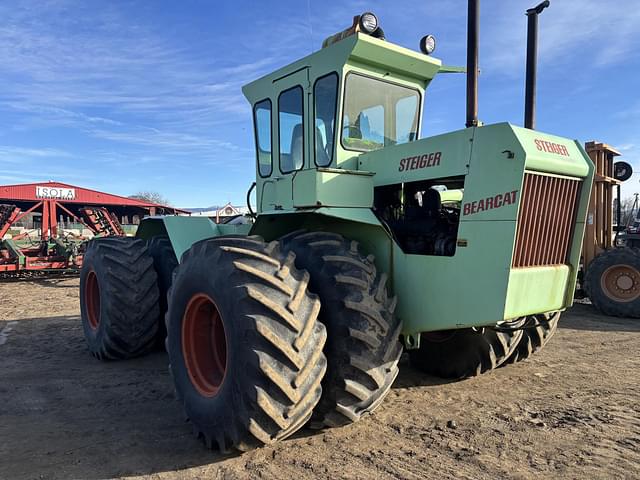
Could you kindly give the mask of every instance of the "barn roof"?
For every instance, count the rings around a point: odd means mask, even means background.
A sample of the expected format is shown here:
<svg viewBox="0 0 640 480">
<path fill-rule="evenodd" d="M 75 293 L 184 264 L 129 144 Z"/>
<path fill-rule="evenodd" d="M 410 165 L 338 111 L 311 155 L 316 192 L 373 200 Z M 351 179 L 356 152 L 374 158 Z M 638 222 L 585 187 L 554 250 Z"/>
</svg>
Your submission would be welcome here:
<svg viewBox="0 0 640 480">
<path fill-rule="evenodd" d="M 54 199 L 62 203 L 71 203 L 87 205 L 103 205 L 139 207 L 148 209 L 154 207 L 174 211 L 178 213 L 187 213 L 187 211 L 168 206 L 116 195 L 60 182 L 49 181 L 45 182 L 10 185 L 0 185 L 0 201 L 17 201 L 38 202 L 44 199 Z"/>
</svg>

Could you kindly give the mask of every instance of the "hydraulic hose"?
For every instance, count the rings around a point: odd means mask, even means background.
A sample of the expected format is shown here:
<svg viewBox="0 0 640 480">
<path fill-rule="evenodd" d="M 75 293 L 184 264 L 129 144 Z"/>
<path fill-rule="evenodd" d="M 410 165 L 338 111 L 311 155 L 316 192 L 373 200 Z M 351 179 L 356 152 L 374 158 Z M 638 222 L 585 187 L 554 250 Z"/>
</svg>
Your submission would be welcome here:
<svg viewBox="0 0 640 480">
<path fill-rule="evenodd" d="M 246 199 L 247 206 L 251 217 L 255 220 L 256 219 L 256 215 L 254 211 L 252 210 L 250 202 L 250 196 L 252 191 L 256 186 L 256 182 L 253 182 L 247 192 Z"/>
</svg>

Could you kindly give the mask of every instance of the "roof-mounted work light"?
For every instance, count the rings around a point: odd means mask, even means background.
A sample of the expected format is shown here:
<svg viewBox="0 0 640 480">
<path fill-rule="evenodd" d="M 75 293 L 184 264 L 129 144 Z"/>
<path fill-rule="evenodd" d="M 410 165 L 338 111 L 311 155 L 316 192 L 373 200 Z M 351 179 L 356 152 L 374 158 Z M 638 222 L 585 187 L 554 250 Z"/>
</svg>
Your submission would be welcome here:
<svg viewBox="0 0 640 480">
<path fill-rule="evenodd" d="M 429 55 L 435 50 L 436 44 L 436 38 L 432 35 L 425 35 L 420 41 L 420 49 L 424 54 Z"/>
<path fill-rule="evenodd" d="M 368 12 L 364 12 L 360 17 L 359 22 L 360 30 L 367 34 L 371 34 L 378 29 L 378 20 L 374 13 Z"/>
<path fill-rule="evenodd" d="M 371 12 L 366 12 L 362 14 L 355 16 L 353 20 L 353 24 L 348 28 L 327 38 L 323 42 L 322 47 L 324 48 L 345 38 L 360 32 L 382 40 L 385 39 L 384 33 L 379 24 L 377 16 Z"/>
</svg>

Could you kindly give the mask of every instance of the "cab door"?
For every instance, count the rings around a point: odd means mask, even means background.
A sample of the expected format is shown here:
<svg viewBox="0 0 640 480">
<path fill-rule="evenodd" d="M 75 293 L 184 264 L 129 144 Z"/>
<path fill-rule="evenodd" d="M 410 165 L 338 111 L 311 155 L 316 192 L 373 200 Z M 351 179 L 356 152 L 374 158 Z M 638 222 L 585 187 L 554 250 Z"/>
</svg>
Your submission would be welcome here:
<svg viewBox="0 0 640 480">
<path fill-rule="evenodd" d="M 273 109 L 272 123 L 274 144 L 273 158 L 274 162 L 272 175 L 263 185 L 263 191 L 261 196 L 264 200 L 262 207 L 263 211 L 274 210 L 293 210 L 293 190 L 292 186 L 293 178 L 298 171 L 309 168 L 312 163 L 311 150 L 309 143 L 310 94 L 309 71 L 307 66 L 274 80 L 274 88 L 278 93 Z"/>
</svg>

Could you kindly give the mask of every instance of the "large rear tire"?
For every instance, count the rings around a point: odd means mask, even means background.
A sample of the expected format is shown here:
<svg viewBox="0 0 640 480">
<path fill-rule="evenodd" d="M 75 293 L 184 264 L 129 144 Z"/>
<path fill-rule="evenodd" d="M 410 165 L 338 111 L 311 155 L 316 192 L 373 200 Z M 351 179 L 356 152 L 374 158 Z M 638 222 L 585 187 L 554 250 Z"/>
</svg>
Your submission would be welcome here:
<svg viewBox="0 0 640 480">
<path fill-rule="evenodd" d="M 623 247 L 609 249 L 597 256 L 588 267 L 585 277 L 585 289 L 592 303 L 598 310 L 607 315 L 622 317 L 640 318 L 640 255 L 637 250 Z"/>
<path fill-rule="evenodd" d="M 171 369 L 177 393 L 197 435 L 203 437 L 208 447 L 225 452 L 232 448 L 247 450 L 285 438 L 295 432 L 307 422 L 321 395 L 321 381 L 326 369 L 326 360 L 322 352 L 326 337 L 325 328 L 317 319 L 321 301 L 307 291 L 308 273 L 299 271 L 294 267 L 295 254 L 281 254 L 277 241 L 267 245 L 259 239 L 244 237 L 221 237 L 197 242 L 184 254 L 174 277 L 170 292 L 167 319 L 167 343 Z"/>
<path fill-rule="evenodd" d="M 421 333 L 420 349 L 409 350 L 409 356 L 412 366 L 428 374 L 447 379 L 461 379 L 479 375 L 496 368 L 503 364 L 513 353 L 522 337 L 522 330 L 505 332 L 487 328 L 477 329 L 469 329 L 450 330 L 437 332 Z"/>
<path fill-rule="evenodd" d="M 159 292 L 159 311 L 158 326 L 157 343 L 160 348 L 164 348 L 166 336 L 165 316 L 168 308 L 168 302 L 167 297 L 172 281 L 174 272 L 178 265 L 178 261 L 169 238 L 167 235 L 160 235 L 152 237 L 148 244 L 148 249 L 153 261 L 153 265 L 157 275 L 157 280 Z"/>
<path fill-rule="evenodd" d="M 531 321 L 535 322 L 535 326 L 522 329 L 522 337 L 514 351 L 501 366 L 504 366 L 525 360 L 540 350 L 546 345 L 557 330 L 558 322 L 560 318 L 561 312 L 554 312 L 547 314 L 539 314 L 528 317 L 526 321 Z"/>
<path fill-rule="evenodd" d="M 310 290 L 319 295 L 322 304 L 319 319 L 327 328 L 328 338 L 325 348 L 328 364 L 327 373 L 323 381 L 323 395 L 313 414 L 311 426 L 316 428 L 342 426 L 359 420 L 361 416 L 375 410 L 387 395 L 398 373 L 398 362 L 402 352 L 399 336 L 401 325 L 399 319 L 394 316 L 395 301 L 388 297 L 386 288 L 387 274 L 377 275 L 373 257 L 365 257 L 360 253 L 357 242 L 348 240 L 337 234 L 325 232 L 295 232 L 281 239 L 282 248 L 296 253 L 296 265 L 310 272 Z"/>
<path fill-rule="evenodd" d="M 143 240 L 127 237 L 111 237 L 91 240 L 84 255 L 80 279 L 80 300 L 82 324 L 85 336 L 90 352 L 96 357 L 102 360 L 126 359 L 146 354 L 153 346 L 158 328 L 158 301 L 159 297 L 156 274 L 153 268 L 153 261 Z"/>
</svg>

